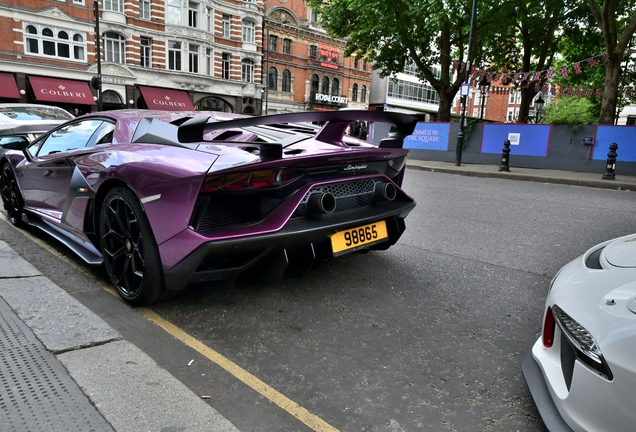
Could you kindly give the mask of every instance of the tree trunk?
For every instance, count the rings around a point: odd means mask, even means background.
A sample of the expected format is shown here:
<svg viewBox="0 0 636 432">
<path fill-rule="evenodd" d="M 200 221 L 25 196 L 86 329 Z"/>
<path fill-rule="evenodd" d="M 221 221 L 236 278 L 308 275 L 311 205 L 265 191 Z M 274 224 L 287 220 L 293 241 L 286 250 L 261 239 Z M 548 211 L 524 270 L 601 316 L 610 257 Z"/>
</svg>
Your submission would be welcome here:
<svg viewBox="0 0 636 432">
<path fill-rule="evenodd" d="M 442 122 L 451 122 L 451 109 L 454 97 L 454 95 L 449 97 L 446 92 L 442 92 L 438 94 L 440 96 L 437 121 Z"/>
<path fill-rule="evenodd" d="M 600 124 L 614 124 L 615 113 L 617 104 L 618 86 L 621 72 L 620 57 L 615 55 L 610 55 L 606 60 L 606 72 L 604 86 L 604 91 L 601 106 L 600 116 L 598 122 Z"/>
</svg>

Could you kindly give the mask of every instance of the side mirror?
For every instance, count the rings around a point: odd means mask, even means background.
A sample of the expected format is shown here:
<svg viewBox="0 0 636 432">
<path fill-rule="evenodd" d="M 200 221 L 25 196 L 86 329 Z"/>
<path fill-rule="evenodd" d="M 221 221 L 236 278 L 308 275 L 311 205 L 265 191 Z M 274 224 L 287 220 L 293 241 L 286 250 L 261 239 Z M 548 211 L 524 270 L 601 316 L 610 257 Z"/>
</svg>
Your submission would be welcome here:
<svg viewBox="0 0 636 432">
<path fill-rule="evenodd" d="M 21 136 L 5 136 L 0 138 L 0 147 L 6 150 L 23 150 L 29 145 L 29 141 L 25 137 Z"/>
</svg>

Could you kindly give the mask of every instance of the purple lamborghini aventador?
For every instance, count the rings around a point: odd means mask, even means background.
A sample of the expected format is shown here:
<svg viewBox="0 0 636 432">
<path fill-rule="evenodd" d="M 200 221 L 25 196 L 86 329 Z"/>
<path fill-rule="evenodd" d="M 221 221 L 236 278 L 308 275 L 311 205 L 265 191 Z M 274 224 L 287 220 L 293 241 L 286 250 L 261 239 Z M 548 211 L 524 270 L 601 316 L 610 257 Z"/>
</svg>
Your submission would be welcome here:
<svg viewBox="0 0 636 432">
<path fill-rule="evenodd" d="M 90 264 L 104 264 L 112 282 L 123 299 L 136 306 L 159 301 L 184 288 L 189 283 L 235 279 L 240 273 L 267 271 L 275 275 L 300 276 L 324 260 L 350 252 L 371 249 L 386 249 L 396 243 L 405 229 L 404 219 L 416 204 L 401 188 L 408 151 L 402 148 L 403 139 L 414 131 L 415 120 L 409 115 L 368 111 L 309 112 L 255 117 L 245 117 L 222 113 L 127 110 L 92 113 L 64 123 L 30 143 L 21 137 L 0 137 L 1 196 L 9 219 L 14 225 L 39 227 L 65 244 Z M 389 134 L 376 145 L 350 138 L 344 132 L 353 120 L 392 125 Z"/>
</svg>

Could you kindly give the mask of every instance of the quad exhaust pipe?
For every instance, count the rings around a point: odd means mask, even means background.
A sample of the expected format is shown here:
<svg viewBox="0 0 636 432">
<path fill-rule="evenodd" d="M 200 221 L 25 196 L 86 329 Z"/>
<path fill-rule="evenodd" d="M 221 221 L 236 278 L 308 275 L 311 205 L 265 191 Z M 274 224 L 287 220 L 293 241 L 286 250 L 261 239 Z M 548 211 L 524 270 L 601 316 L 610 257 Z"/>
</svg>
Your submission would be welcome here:
<svg viewBox="0 0 636 432">
<path fill-rule="evenodd" d="M 397 193 L 397 189 L 393 183 L 378 183 L 375 185 L 374 196 L 374 200 L 379 201 L 377 200 L 382 200 L 393 201 L 396 197 Z"/>
<path fill-rule="evenodd" d="M 309 198 L 307 205 L 310 214 L 329 214 L 334 212 L 336 208 L 336 200 L 334 196 L 330 193 L 313 193 Z"/>
</svg>

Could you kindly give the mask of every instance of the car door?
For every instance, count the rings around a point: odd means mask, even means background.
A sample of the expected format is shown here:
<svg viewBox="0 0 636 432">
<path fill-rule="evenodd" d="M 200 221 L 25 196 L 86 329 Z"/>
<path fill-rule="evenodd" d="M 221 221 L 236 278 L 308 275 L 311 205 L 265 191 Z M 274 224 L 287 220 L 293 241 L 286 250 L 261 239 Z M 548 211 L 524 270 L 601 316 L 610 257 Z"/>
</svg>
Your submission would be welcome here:
<svg viewBox="0 0 636 432">
<path fill-rule="evenodd" d="M 22 189 L 25 207 L 48 215 L 55 218 L 60 219 L 62 210 L 67 196 L 72 175 L 75 167 L 71 156 L 84 151 L 92 151 L 93 136 L 103 123 L 104 119 L 90 118 L 92 119 L 81 119 L 67 124 L 49 133 L 29 146 L 28 149 L 31 159 L 25 163 L 21 170 L 20 184 Z"/>
</svg>

